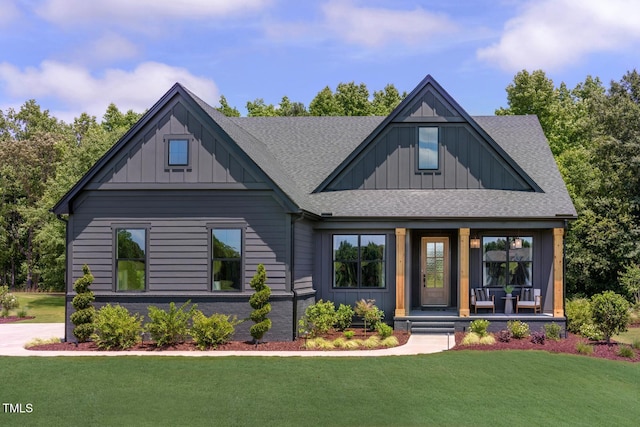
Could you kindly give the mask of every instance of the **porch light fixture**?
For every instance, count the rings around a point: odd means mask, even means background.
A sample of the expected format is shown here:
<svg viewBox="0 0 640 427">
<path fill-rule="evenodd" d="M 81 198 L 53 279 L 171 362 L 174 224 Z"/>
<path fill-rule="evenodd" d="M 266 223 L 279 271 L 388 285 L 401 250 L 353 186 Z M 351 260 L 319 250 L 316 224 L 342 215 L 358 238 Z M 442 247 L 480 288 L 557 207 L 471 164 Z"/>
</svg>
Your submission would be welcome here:
<svg viewBox="0 0 640 427">
<path fill-rule="evenodd" d="M 513 244 L 513 248 L 518 249 L 522 248 L 522 239 L 518 237 L 516 239 L 515 237 Z"/>
<path fill-rule="evenodd" d="M 480 247 L 480 240 L 478 237 L 474 237 L 470 239 L 470 248 L 479 249 Z"/>
</svg>

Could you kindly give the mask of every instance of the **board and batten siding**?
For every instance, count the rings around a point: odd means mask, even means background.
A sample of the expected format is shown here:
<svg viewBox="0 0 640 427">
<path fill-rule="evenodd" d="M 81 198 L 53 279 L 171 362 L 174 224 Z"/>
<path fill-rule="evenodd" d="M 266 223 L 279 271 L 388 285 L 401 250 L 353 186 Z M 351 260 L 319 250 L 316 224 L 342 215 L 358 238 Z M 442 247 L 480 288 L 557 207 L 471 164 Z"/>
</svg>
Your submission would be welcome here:
<svg viewBox="0 0 640 427">
<path fill-rule="evenodd" d="M 205 184 L 209 183 L 230 184 L 263 182 L 248 166 L 243 164 L 234 148 L 204 124 L 178 100 L 174 100 L 161 111 L 157 119 L 152 121 L 137 133 L 103 169 L 92 182 L 94 188 L 99 188 L 100 184 L 127 184 L 144 183 L 167 184 L 178 183 Z M 170 135 L 189 135 L 189 166 L 167 167 L 167 150 L 165 138 Z"/>
<path fill-rule="evenodd" d="M 353 231 L 341 230 L 334 231 L 326 231 L 318 232 L 315 244 L 318 262 L 314 267 L 317 289 L 316 300 L 332 301 L 337 308 L 340 304 L 344 304 L 354 306 L 359 299 L 370 299 L 375 300 L 375 304 L 385 312 L 385 321 L 389 322 L 393 319 L 395 308 L 395 279 L 396 275 L 395 232 L 390 230 L 370 229 Z M 333 288 L 333 234 L 386 234 L 386 265 L 385 278 L 386 288 Z"/>
<path fill-rule="evenodd" d="M 289 217 L 270 192 L 247 191 L 165 191 L 94 191 L 86 193 L 78 200 L 70 224 L 72 244 L 72 281 L 68 284 L 71 292 L 73 282 L 82 275 L 82 264 L 88 264 L 95 278 L 92 288 L 93 292 L 111 292 L 114 288 L 113 266 L 114 254 L 114 229 L 120 227 L 148 227 L 148 292 L 205 292 L 211 290 L 210 265 L 210 227 L 214 225 L 245 225 L 243 261 L 244 265 L 244 289 L 250 291 L 249 283 L 259 263 L 264 264 L 267 271 L 269 285 L 273 291 L 289 291 L 286 278 L 288 269 L 287 250 L 290 222 Z"/>
<path fill-rule="evenodd" d="M 438 124 L 440 135 L 440 169 L 436 171 L 421 171 L 417 169 L 418 126 L 436 126 L 436 124 L 415 124 L 393 124 L 367 147 L 329 186 L 329 190 L 373 189 L 499 189 L 529 191 L 530 187 L 467 123 Z"/>
</svg>

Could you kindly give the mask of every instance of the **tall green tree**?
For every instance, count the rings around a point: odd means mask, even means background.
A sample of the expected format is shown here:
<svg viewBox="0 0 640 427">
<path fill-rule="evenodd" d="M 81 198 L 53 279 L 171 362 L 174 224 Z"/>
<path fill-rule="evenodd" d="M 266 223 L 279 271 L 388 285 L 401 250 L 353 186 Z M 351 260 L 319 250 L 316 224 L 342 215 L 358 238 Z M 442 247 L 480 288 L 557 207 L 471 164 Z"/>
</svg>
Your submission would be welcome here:
<svg viewBox="0 0 640 427">
<path fill-rule="evenodd" d="M 235 107 L 231 107 L 228 103 L 228 102 L 224 95 L 221 95 L 219 101 L 220 106 L 215 109 L 219 111 L 223 114 L 228 117 L 240 117 L 240 112 Z"/>
</svg>

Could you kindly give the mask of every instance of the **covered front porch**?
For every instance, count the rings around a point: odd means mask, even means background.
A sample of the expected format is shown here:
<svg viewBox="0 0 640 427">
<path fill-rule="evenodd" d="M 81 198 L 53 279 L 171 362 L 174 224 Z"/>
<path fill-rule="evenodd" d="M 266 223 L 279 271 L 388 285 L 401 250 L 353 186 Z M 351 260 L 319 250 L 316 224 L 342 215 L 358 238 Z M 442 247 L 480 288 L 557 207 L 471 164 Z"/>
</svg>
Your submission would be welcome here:
<svg viewBox="0 0 640 427">
<path fill-rule="evenodd" d="M 394 328 L 419 333 L 438 332 L 442 333 L 467 330 L 470 322 L 476 319 L 486 319 L 491 322 L 490 331 L 505 329 L 509 320 L 520 320 L 529 324 L 532 331 L 540 330 L 544 324 L 554 322 L 564 327 L 566 322 L 564 311 L 563 248 L 564 226 L 531 231 L 531 241 L 535 243 L 535 251 L 531 250 L 533 278 L 526 285 L 514 290 L 513 299 L 507 298 L 503 288 L 495 285 L 489 288 L 487 274 L 487 258 L 478 247 L 479 236 L 506 235 L 518 235 L 522 231 L 505 229 L 500 233 L 490 229 L 465 228 L 438 230 L 424 230 L 397 228 L 395 232 L 396 287 L 394 321 Z M 522 288 L 535 289 L 543 298 L 540 311 L 526 310 L 516 313 L 514 308 L 516 295 Z M 476 313 L 471 301 L 472 291 L 478 288 L 487 288 L 492 296 L 495 310 L 479 308 Z M 428 244 L 441 241 L 446 242 L 442 247 L 442 261 L 436 257 L 431 261 Z M 438 295 L 438 289 L 428 290 L 433 286 L 428 275 L 439 274 L 443 271 L 443 288 Z M 429 263 L 444 266 L 435 273 L 429 273 Z M 492 237 L 487 237 L 481 242 L 490 241 Z M 475 242 L 472 244 L 472 229 Z"/>
</svg>

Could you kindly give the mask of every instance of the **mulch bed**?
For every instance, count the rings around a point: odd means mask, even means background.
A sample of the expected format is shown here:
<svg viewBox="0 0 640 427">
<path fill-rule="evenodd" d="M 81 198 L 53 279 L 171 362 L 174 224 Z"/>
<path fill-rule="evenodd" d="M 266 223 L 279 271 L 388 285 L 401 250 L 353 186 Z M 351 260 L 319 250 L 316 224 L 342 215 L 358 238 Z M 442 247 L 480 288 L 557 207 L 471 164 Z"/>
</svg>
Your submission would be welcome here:
<svg viewBox="0 0 640 427">
<path fill-rule="evenodd" d="M 612 360 L 635 362 L 640 362 L 640 350 L 635 350 L 635 358 L 630 358 L 622 357 L 617 355 L 619 346 L 624 345 L 612 341 L 610 345 L 603 341 L 591 341 L 578 335 L 569 333 L 567 337 L 557 341 L 549 340 L 545 340 L 544 344 L 536 344 L 531 342 L 530 338 L 517 339 L 513 339 L 509 342 L 502 342 L 498 341 L 493 345 L 474 345 L 466 346 L 460 345 L 465 333 L 459 332 L 455 334 L 456 341 L 456 345 L 452 350 L 456 351 L 465 350 L 484 351 L 507 350 L 540 350 L 555 353 L 563 353 L 581 355 Z M 576 348 L 580 342 L 590 345 L 593 349 L 592 355 L 585 355 L 578 352 Z"/>
<path fill-rule="evenodd" d="M 212 351 L 309 351 L 304 348 L 304 339 L 298 339 L 300 340 L 287 342 L 273 341 L 267 341 L 256 345 L 249 341 L 233 341 L 211 350 Z M 102 351 L 92 342 L 78 343 L 60 343 L 46 344 L 30 347 L 29 350 L 60 351 Z M 124 351 L 147 351 L 151 352 L 168 351 L 201 351 L 191 342 L 186 342 L 172 346 L 158 347 L 151 341 L 145 341 Z M 394 334 L 398 340 L 400 345 L 404 345 L 408 341 L 409 333 L 402 331 L 395 331 Z M 351 339 L 364 339 L 376 334 L 368 331 L 365 337 L 363 329 L 352 329 L 356 335 Z M 321 336 L 326 339 L 331 340 L 344 336 L 342 332 L 333 332 Z M 325 351 L 345 351 L 342 349 L 335 349 L 333 350 L 322 350 Z"/>
</svg>

